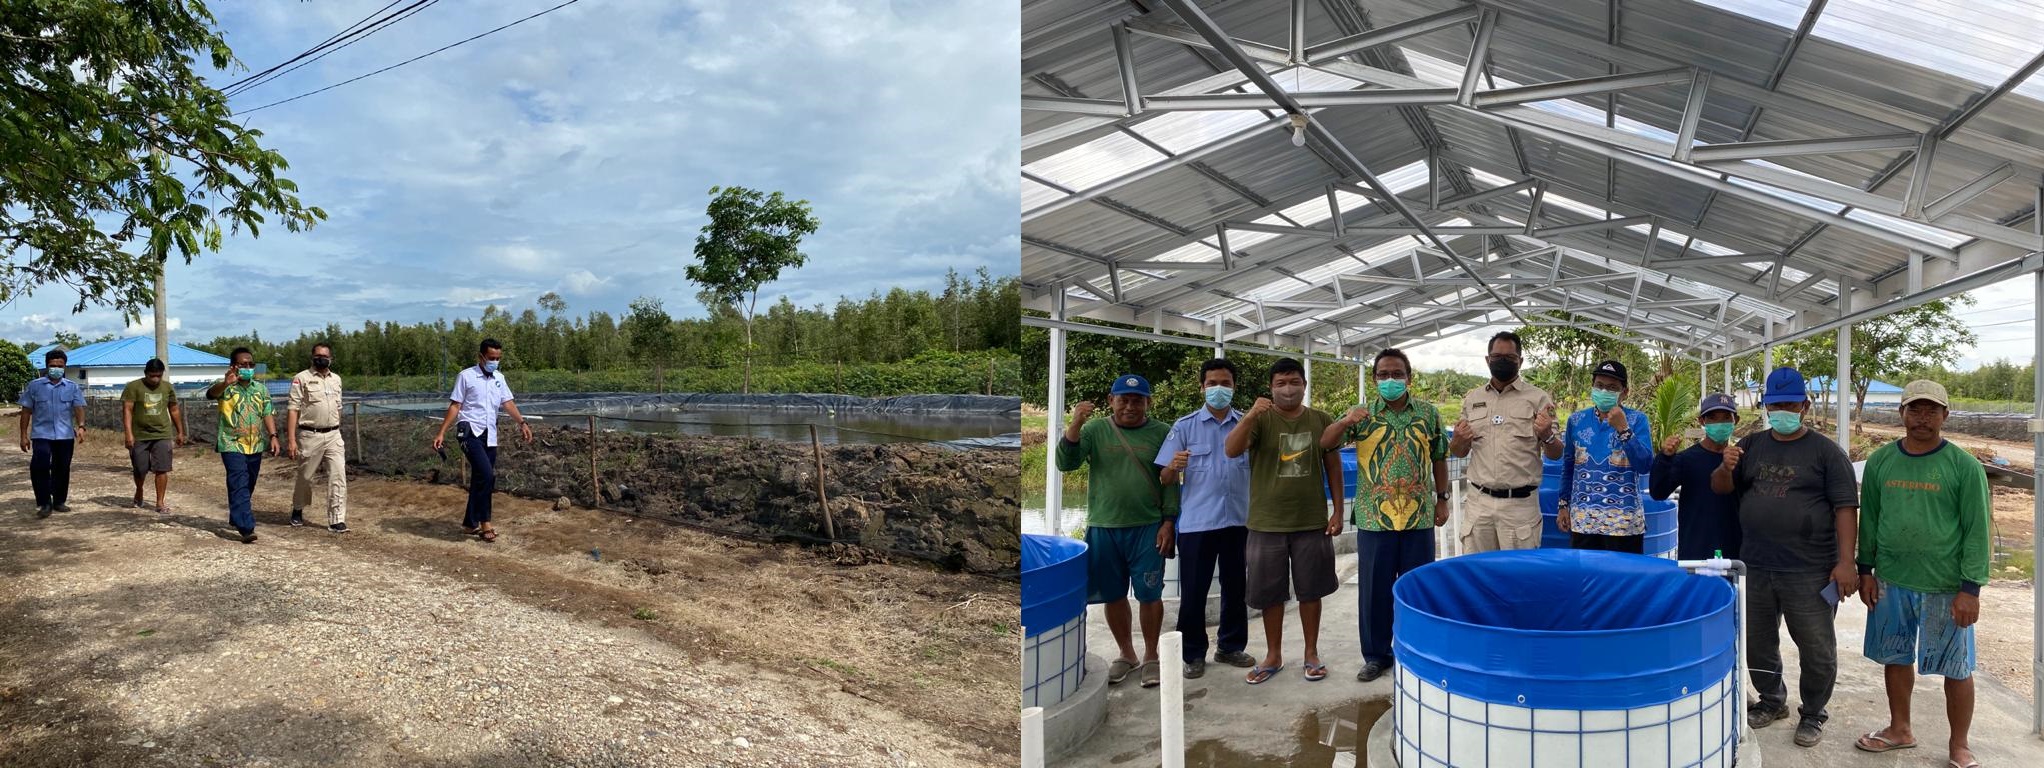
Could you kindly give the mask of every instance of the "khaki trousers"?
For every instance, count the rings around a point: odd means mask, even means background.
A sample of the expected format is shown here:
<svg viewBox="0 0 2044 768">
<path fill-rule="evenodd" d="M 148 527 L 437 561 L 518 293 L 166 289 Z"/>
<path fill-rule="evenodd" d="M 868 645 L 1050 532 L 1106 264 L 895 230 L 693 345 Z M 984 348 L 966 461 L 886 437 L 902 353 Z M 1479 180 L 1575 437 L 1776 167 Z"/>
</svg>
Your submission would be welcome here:
<svg viewBox="0 0 2044 768">
<path fill-rule="evenodd" d="M 312 500 L 314 476 L 324 467 L 326 475 L 328 525 L 345 522 L 347 482 L 345 464 L 346 458 L 345 443 L 340 430 L 317 432 L 301 429 L 298 433 L 300 460 L 296 473 L 292 509 L 304 510 Z"/>
<path fill-rule="evenodd" d="M 1542 518 L 1537 494 L 1521 498 L 1500 498 L 1491 496 L 1471 486 L 1463 497 L 1464 522 L 1459 533 L 1464 553 L 1538 548 L 1540 542 Z"/>
</svg>

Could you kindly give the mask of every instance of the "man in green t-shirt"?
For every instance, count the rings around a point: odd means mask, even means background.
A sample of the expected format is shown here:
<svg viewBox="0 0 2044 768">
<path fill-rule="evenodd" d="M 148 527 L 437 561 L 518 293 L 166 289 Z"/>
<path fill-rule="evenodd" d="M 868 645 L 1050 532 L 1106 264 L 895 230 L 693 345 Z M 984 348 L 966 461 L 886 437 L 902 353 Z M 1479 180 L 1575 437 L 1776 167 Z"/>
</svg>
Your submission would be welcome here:
<svg viewBox="0 0 2044 768">
<path fill-rule="evenodd" d="M 1372 365 L 1378 399 L 1355 407 L 1323 433 L 1321 447 L 1336 452 L 1345 442 L 1357 446 L 1356 492 L 1352 507 L 1357 525 L 1359 625 L 1364 663 L 1356 678 L 1363 683 L 1377 679 L 1392 663 L 1393 612 L 1391 586 L 1406 573 L 1435 559 L 1434 526 L 1445 524 L 1448 513 L 1447 445 L 1439 413 L 1433 405 L 1413 397 L 1408 387 L 1413 371 L 1407 355 L 1395 347 L 1380 351 Z"/>
<path fill-rule="evenodd" d="M 1157 648 L 1163 617 L 1162 594 L 1165 558 L 1173 555 L 1179 488 L 1161 484 L 1160 467 L 1153 462 L 1170 431 L 1169 424 L 1148 418 L 1151 385 L 1142 376 L 1127 374 L 1118 377 L 1110 390 L 1110 419 L 1091 421 L 1094 403 L 1079 402 L 1055 452 L 1059 471 L 1070 472 L 1089 465 L 1087 523 L 1088 603 L 1101 604 L 1121 655 L 1109 667 L 1109 684 L 1119 684 L 1133 671 L 1139 671 L 1143 687 L 1156 687 L 1161 681 Z M 1131 589 L 1138 604 L 1146 651 L 1138 662 L 1131 639 L 1131 612 L 1126 599 Z"/>
<path fill-rule="evenodd" d="M 166 367 L 163 360 L 151 359 L 145 365 L 143 378 L 127 383 L 121 396 L 126 448 L 129 450 L 135 487 L 133 506 L 138 509 L 145 508 L 143 484 L 146 476 L 153 473 L 155 478 L 156 513 L 160 516 L 169 514 L 165 497 L 174 454 L 172 440 L 179 446 L 187 444 L 185 427 L 174 389 L 164 378 Z"/>
<path fill-rule="evenodd" d="M 1988 581 L 1991 546 L 1989 488 L 1982 465 L 1970 453 L 1940 437 L 1950 400 L 1941 384 L 1921 379 L 1905 385 L 1900 411 L 1905 437 L 1876 450 L 1867 462 L 1863 478 L 1856 563 L 1861 576 L 1860 596 L 1869 609 L 1863 653 L 1883 666 L 1891 720 L 1886 728 L 1863 735 L 1855 746 L 1877 753 L 1916 745 L 1908 718 L 1915 673 L 1943 676 L 1951 734 L 1948 743 L 1950 765 L 1977 766 L 1967 740 L 1976 697 L 1972 674 L 1977 659 L 1973 626 L 1979 618 L 1979 590 Z"/>
<path fill-rule="evenodd" d="M 1247 605 L 1262 612 L 1267 648 L 1266 658 L 1246 676 L 1250 684 L 1261 684 L 1282 669 L 1283 606 L 1296 592 L 1304 638 L 1303 668 L 1306 681 L 1324 680 L 1328 670 L 1317 653 L 1321 599 L 1338 590 L 1332 539 L 1343 531 L 1342 472 L 1338 451 L 1323 449 L 1320 438 L 1333 423 L 1331 416 L 1306 406 L 1304 367 L 1299 361 L 1284 357 L 1271 367 L 1271 398 L 1260 398 L 1225 439 L 1224 451 L 1229 458 L 1250 454 L 1251 487 L 1247 545 Z"/>
</svg>

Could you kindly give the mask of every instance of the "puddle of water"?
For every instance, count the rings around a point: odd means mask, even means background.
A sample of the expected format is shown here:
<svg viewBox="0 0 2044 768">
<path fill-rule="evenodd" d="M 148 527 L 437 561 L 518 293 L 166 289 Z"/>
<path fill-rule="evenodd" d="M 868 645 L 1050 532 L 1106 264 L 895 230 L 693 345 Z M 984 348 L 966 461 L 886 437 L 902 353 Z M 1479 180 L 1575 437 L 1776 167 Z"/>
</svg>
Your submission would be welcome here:
<svg viewBox="0 0 2044 768">
<path fill-rule="evenodd" d="M 1297 721 L 1294 735 L 1296 747 L 1292 757 L 1277 757 L 1250 755 L 1230 749 L 1220 740 L 1205 740 L 1189 745 L 1187 765 L 1196 768 L 1362 768 L 1368 765 L 1367 756 L 1360 747 L 1378 718 L 1388 713 L 1390 698 L 1375 698 L 1346 703 L 1335 707 L 1306 713 Z"/>
</svg>

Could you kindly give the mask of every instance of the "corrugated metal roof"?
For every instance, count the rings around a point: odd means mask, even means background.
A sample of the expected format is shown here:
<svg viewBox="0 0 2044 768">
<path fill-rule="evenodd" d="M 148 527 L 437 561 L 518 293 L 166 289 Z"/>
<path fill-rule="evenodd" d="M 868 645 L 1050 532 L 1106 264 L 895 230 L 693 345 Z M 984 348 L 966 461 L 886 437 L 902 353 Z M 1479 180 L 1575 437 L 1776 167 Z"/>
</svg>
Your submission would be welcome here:
<svg viewBox="0 0 2044 768">
<path fill-rule="evenodd" d="M 78 368 L 103 367 L 141 367 L 156 356 L 154 336 L 136 336 L 83 346 L 68 352 L 67 366 Z M 171 342 L 167 366 L 220 367 L 231 363 L 228 358 Z"/>
</svg>

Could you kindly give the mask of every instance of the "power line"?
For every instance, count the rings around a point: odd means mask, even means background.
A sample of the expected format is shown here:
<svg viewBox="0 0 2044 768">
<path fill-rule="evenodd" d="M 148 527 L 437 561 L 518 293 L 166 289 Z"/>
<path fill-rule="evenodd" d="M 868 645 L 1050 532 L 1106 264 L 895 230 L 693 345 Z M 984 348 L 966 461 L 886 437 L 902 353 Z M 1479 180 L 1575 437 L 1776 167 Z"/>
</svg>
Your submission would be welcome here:
<svg viewBox="0 0 2044 768">
<path fill-rule="evenodd" d="M 260 76 L 239 87 L 231 87 L 231 91 L 226 94 L 230 97 L 238 97 L 256 88 L 271 82 L 364 40 L 436 4 L 441 0 L 422 0 L 374 22 L 370 26 L 350 35 L 351 39 L 320 52 L 317 56 L 265 77 Z M 324 42 L 321 47 L 328 45 Z"/>
<path fill-rule="evenodd" d="M 250 109 L 233 113 L 237 115 L 243 115 L 294 101 L 362 80 L 409 64 L 447 50 L 490 35 L 579 2 L 582 0 L 567 0 L 557 5 L 468 38 L 386 67 L 312 91 Z"/>
<path fill-rule="evenodd" d="M 389 4 L 357 21 L 318 44 L 299 53 L 291 58 L 263 70 L 221 87 L 222 92 L 241 87 L 252 81 L 274 72 L 283 67 L 318 52 L 379 14 L 396 5 L 404 0 L 393 0 Z"/>
</svg>

